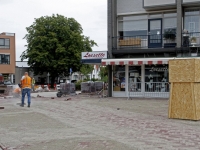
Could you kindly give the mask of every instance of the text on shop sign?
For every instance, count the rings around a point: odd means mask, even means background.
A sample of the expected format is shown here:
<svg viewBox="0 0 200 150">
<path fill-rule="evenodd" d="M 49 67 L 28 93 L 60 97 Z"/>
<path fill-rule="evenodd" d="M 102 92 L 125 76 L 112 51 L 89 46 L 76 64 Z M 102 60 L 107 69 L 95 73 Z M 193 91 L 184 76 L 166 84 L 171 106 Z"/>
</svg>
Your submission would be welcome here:
<svg viewBox="0 0 200 150">
<path fill-rule="evenodd" d="M 107 52 L 82 52 L 82 59 L 98 59 L 107 58 Z"/>
<path fill-rule="evenodd" d="M 167 67 L 159 68 L 152 67 L 150 70 L 150 72 L 164 72 L 168 71 L 168 68 Z"/>
</svg>

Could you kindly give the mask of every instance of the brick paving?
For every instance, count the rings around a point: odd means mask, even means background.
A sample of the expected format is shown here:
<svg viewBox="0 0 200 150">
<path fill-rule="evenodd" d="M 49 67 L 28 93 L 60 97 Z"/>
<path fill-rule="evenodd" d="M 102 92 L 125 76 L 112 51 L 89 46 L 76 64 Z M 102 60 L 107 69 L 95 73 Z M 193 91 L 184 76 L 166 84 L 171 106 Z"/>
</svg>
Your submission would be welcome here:
<svg viewBox="0 0 200 150">
<path fill-rule="evenodd" d="M 130 150 L 155 150 L 159 149 L 170 150 L 196 150 L 200 149 L 200 121 L 183 120 L 173 119 L 168 119 L 168 99 L 141 99 L 126 100 L 126 98 L 101 98 L 76 95 L 78 96 L 73 96 L 71 100 L 65 102 L 66 98 L 57 98 L 53 99 L 49 98 L 33 98 L 31 108 L 26 107 L 22 108 L 17 104 L 21 100 L 13 99 L 4 99 L 0 100 L 0 104 L 6 108 L 0 111 L 0 145 L 3 145 L 5 150 L 28 150 L 26 149 L 35 150 L 41 149 L 56 150 L 54 149 L 63 150 Z M 53 93 L 48 94 L 52 97 Z"/>
</svg>

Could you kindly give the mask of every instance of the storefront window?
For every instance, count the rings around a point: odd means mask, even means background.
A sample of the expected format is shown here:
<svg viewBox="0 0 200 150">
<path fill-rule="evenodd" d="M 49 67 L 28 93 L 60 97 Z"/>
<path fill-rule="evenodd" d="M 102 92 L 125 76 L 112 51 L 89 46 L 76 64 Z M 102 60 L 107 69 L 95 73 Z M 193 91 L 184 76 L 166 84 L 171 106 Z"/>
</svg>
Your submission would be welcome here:
<svg viewBox="0 0 200 150">
<path fill-rule="evenodd" d="M 141 92 L 141 66 L 129 66 L 129 91 L 134 91 L 134 92 L 138 91 L 136 92 Z"/>
<path fill-rule="evenodd" d="M 120 66 L 121 65 L 115 65 L 117 66 L 113 66 L 113 91 L 125 91 L 125 67 L 124 65 Z"/>
<path fill-rule="evenodd" d="M 157 66 L 151 65 L 153 66 L 146 65 L 145 68 L 145 92 L 167 92 L 169 91 L 168 76 L 168 65 L 155 65 Z"/>
</svg>

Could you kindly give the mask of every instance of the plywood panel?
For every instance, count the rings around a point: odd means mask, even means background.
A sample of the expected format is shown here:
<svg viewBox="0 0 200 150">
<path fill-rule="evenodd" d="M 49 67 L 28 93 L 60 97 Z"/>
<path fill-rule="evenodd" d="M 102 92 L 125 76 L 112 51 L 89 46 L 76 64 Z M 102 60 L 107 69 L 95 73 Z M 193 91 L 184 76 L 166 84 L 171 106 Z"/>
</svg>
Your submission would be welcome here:
<svg viewBox="0 0 200 150">
<path fill-rule="evenodd" d="M 200 82 L 200 59 L 195 59 L 195 82 Z"/>
<path fill-rule="evenodd" d="M 169 60 L 169 82 L 195 82 L 195 59 L 176 59 L 174 60 Z"/>
<path fill-rule="evenodd" d="M 173 83 L 172 86 L 173 91 L 171 91 L 170 104 L 169 108 L 170 110 L 169 118 L 187 119 L 196 120 L 195 108 L 193 94 L 192 95 L 192 87 L 190 86 L 194 84 L 192 83 Z"/>
<path fill-rule="evenodd" d="M 197 120 L 200 120 L 200 83 L 194 83 L 194 97 L 195 101 L 196 111 Z"/>
</svg>

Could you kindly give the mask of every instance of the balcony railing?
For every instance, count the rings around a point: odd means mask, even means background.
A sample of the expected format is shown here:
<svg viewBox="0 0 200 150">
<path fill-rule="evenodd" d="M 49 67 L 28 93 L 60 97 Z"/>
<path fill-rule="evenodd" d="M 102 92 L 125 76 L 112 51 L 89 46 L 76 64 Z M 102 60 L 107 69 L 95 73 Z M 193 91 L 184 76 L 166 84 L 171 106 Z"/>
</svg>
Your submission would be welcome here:
<svg viewBox="0 0 200 150">
<path fill-rule="evenodd" d="M 176 45 L 177 38 L 182 38 L 182 47 L 187 47 L 196 46 L 200 47 L 200 32 L 191 32 L 186 34 L 184 33 L 183 32 L 182 37 L 177 37 L 176 34 L 157 34 L 145 35 L 127 36 L 123 36 L 113 37 L 113 49 L 117 50 L 124 49 L 140 49 L 159 48 L 175 48 L 177 44 Z"/>
<path fill-rule="evenodd" d="M 113 41 L 114 49 L 132 48 L 142 49 L 143 48 L 171 48 L 176 47 L 176 34 L 170 34 L 166 35 L 162 34 L 152 34 L 150 35 L 143 35 L 129 36 L 125 36 L 113 37 Z"/>
<path fill-rule="evenodd" d="M 192 47 L 197 46 L 199 47 L 200 45 L 200 32 L 191 32 L 189 33 L 183 33 L 182 38 L 182 46 L 185 47 L 191 47 L 194 46 Z"/>
</svg>

